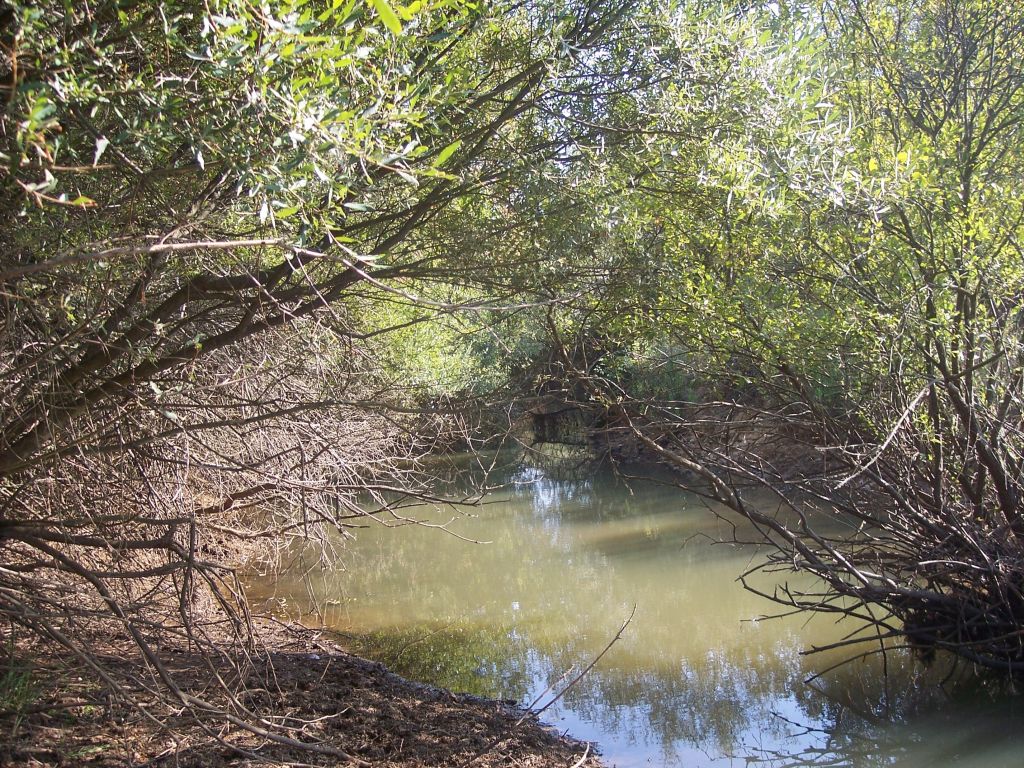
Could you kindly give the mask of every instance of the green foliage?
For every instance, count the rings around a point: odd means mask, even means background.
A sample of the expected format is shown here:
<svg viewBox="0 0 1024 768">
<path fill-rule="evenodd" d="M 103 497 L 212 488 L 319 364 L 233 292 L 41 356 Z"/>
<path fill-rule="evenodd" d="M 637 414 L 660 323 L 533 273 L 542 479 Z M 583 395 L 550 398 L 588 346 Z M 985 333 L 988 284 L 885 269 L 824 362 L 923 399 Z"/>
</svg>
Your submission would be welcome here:
<svg viewBox="0 0 1024 768">
<path fill-rule="evenodd" d="M 366 334 L 384 334 L 384 341 L 378 348 L 377 361 L 393 395 L 403 391 L 405 399 L 412 403 L 423 402 L 439 396 L 449 396 L 493 387 L 497 383 L 471 354 L 472 338 L 464 320 L 450 315 L 437 316 L 413 305 L 382 303 L 366 304 L 359 313 Z"/>
<path fill-rule="evenodd" d="M 21 665 L 18 659 L 12 654 L 7 657 L 6 663 L 0 673 L 0 713 L 11 718 L 11 724 L 10 735 L 14 735 L 18 730 L 27 709 L 36 701 L 38 694 L 38 688 L 29 668 Z"/>
<path fill-rule="evenodd" d="M 694 377 L 726 386 L 758 379 L 788 398 L 796 378 L 833 407 L 855 408 L 874 402 L 897 372 L 908 388 L 927 379 L 932 344 L 967 350 L 978 360 L 1007 348 L 1008 313 L 1023 283 L 1017 243 L 1023 210 L 1015 187 L 1023 171 L 1019 137 L 1021 94 L 1019 14 L 987 2 L 925 3 L 911 12 L 903 3 L 849 2 L 810 7 L 676 8 L 663 19 L 678 68 L 647 101 L 644 138 L 603 155 L 572 195 L 577 217 L 605 226 L 602 248 L 586 261 L 592 270 L 584 299 L 563 313 L 563 323 L 612 336 L 640 369 L 675 368 L 681 381 Z M 550 239 L 541 247 L 569 255 L 573 247 Z M 969 320 L 963 315 L 965 295 L 975 297 Z M 556 239 L 567 227 L 557 220 L 550 230 Z M 861 412 L 868 422 L 888 417 Z"/>
<path fill-rule="evenodd" d="M 986 0 L 848 0 L 800 6 L 733 4 L 677 8 L 664 20 L 685 70 L 667 78 L 645 112 L 645 139 L 619 151 L 611 163 L 628 180 L 617 193 L 607 246 L 590 264 L 621 268 L 591 273 L 587 294 L 561 307 L 551 335 L 576 358 L 591 338 L 630 361 L 572 371 L 609 403 L 628 403 L 645 420 L 673 388 L 650 379 L 665 368 L 680 389 L 699 381 L 698 398 L 751 405 L 785 418 L 876 496 L 850 503 L 845 482 L 825 480 L 812 491 L 835 499 L 870 531 L 866 540 L 827 543 L 756 518 L 784 542 L 777 563 L 799 558 L 828 585 L 824 593 L 791 604 L 818 609 L 841 596 L 884 607 L 931 643 L 997 669 L 1024 669 L 1017 600 L 995 594 L 1019 582 L 1019 541 L 1024 534 L 1021 422 L 1024 414 L 1020 309 L 1024 279 L 1021 265 L 1024 93 L 1024 9 Z M 749 515 L 721 477 L 757 478 L 769 464 L 680 441 L 676 455 L 717 489 L 718 499 Z M 651 429 L 667 441 L 676 411 L 659 411 L 670 424 Z M 881 539 L 910 552 L 892 555 Z M 863 558 L 863 572 L 847 558 Z"/>
<path fill-rule="evenodd" d="M 417 161 L 446 146 L 432 147 L 431 107 L 459 93 L 458 69 L 439 79 L 414 63 L 442 44 L 427 38 L 458 36 L 474 22 L 473 4 L 446 0 L 401 7 L 405 28 L 387 2 L 373 3 L 374 13 L 358 1 L 319 3 L 297 0 L 260 6 L 238 0 L 220 0 L 211 6 L 181 0 L 154 5 L 123 1 L 106 3 L 97 14 L 84 6 L 64 16 L 63 26 L 52 24 L 53 12 L 42 6 L 19 6 L 19 63 L 25 74 L 8 109 L 20 116 L 17 131 L 0 151 L 0 160 L 27 194 L 20 214 L 29 216 L 32 204 L 103 208 L 111 202 L 109 179 L 135 175 L 161 187 L 180 174 L 207 179 L 217 174 L 230 175 L 238 212 L 269 226 L 284 220 L 302 232 L 339 220 L 363 203 L 351 194 L 376 169 L 387 169 L 414 185 L 419 174 L 437 175 L 428 163 L 416 170 Z"/>
</svg>

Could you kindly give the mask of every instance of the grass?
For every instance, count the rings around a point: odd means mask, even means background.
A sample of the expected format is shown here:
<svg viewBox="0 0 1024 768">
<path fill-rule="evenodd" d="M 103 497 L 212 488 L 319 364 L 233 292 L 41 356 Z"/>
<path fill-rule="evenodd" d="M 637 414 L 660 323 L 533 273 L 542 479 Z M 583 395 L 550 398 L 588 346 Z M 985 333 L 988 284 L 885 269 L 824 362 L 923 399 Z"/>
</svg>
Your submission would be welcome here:
<svg viewBox="0 0 1024 768">
<path fill-rule="evenodd" d="M 35 702 L 38 692 L 32 677 L 31 669 L 19 665 L 17 658 L 12 654 L 8 654 L 7 662 L 0 676 L 0 717 L 13 718 L 13 723 L 9 732 L 12 737 L 16 734 L 23 720 L 26 710 Z"/>
</svg>

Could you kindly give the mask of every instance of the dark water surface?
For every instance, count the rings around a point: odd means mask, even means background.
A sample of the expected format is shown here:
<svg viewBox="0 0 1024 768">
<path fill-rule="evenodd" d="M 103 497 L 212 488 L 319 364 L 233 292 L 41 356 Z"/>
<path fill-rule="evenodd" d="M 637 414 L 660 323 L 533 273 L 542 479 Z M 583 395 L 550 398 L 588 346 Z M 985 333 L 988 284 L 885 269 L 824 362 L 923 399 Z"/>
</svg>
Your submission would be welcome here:
<svg viewBox="0 0 1024 768">
<path fill-rule="evenodd" d="M 508 457 L 486 480 L 495 488 L 469 513 L 421 508 L 409 512 L 438 524 L 456 517 L 445 530 L 415 526 L 361 529 L 333 569 L 308 571 L 300 562 L 273 583 L 256 581 L 250 591 L 286 611 L 345 632 L 356 649 L 407 677 L 457 690 L 527 703 L 546 702 L 562 677 L 586 666 L 603 649 L 636 605 L 632 623 L 595 669 L 544 714 L 545 720 L 579 738 L 596 741 L 609 765 L 720 766 L 1024 766 L 1024 708 L 998 684 L 959 677 L 940 686 L 948 665 L 926 671 L 904 652 L 887 654 L 888 678 L 880 655 L 839 667 L 808 684 L 804 680 L 842 660 L 838 653 L 803 656 L 800 651 L 839 640 L 855 628 L 820 617 L 761 618 L 777 610 L 771 603 L 744 590 L 735 579 L 760 557 L 753 547 L 719 543 L 733 532 L 697 497 L 663 484 L 622 479 L 605 470 L 572 469 L 568 462 L 525 462 Z"/>
</svg>

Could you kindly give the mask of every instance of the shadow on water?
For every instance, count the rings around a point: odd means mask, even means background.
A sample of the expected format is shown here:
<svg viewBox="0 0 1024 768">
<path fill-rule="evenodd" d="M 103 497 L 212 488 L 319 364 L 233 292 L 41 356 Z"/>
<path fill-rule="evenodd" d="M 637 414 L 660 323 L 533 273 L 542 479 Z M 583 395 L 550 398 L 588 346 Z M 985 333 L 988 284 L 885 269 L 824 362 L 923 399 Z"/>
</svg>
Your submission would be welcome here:
<svg viewBox="0 0 1024 768">
<path fill-rule="evenodd" d="M 598 666 L 544 715 L 561 729 L 600 743 L 609 765 L 915 766 L 1017 766 L 1024 744 L 1020 704 L 1003 683 L 957 674 L 940 686 L 949 666 L 924 669 L 905 652 L 892 651 L 843 665 L 808 684 L 804 681 L 841 660 L 838 652 L 802 656 L 803 649 L 836 641 L 852 629 L 817 616 L 762 620 L 774 607 L 736 584 L 736 576 L 759 557 L 756 548 L 725 543 L 733 531 L 700 499 L 667 484 L 622 479 L 565 454 L 545 463 L 520 461 L 489 467 L 486 482 L 491 488 L 476 508 L 450 526 L 463 539 L 430 527 L 362 531 L 334 569 L 253 584 L 250 592 L 307 614 L 315 600 L 323 622 L 343 632 L 358 651 L 413 679 L 480 695 L 527 703 L 598 654 L 636 604 L 636 616 L 625 634 Z M 438 483 L 442 491 L 457 492 L 480 480 L 482 469 L 466 463 Z"/>
</svg>

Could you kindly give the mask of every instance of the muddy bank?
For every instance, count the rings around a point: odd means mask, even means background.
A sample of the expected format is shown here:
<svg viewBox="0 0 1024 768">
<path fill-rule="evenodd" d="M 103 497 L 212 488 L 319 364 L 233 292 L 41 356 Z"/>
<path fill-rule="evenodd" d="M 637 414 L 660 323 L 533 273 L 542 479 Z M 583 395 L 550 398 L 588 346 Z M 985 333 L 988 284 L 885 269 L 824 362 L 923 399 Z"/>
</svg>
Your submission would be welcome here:
<svg viewBox="0 0 1024 768">
<path fill-rule="evenodd" d="M 540 768 L 600 765 L 593 748 L 550 730 L 511 704 L 457 694 L 405 680 L 379 664 L 348 654 L 326 634 L 261 618 L 256 625 L 262 650 L 250 658 L 251 678 L 236 685 L 238 704 L 267 713 L 289 726 L 292 737 L 320 746 L 319 754 L 272 742 L 240 729 L 185 713 L 148 708 L 144 686 L 136 693 L 142 708 L 109 698 L 73 661 L 45 655 L 33 660 L 31 695 L 0 716 L 5 738 L 0 746 L 0 766 L 71 766 L 171 768 L 304 765 L 443 766 L 529 766 Z M 187 689 L 214 696 L 213 675 L 220 671 L 182 648 L 165 647 L 163 656 Z M 105 652 L 124 655 L 125 665 L 137 664 L 129 649 L 110 648 Z M 139 664 L 137 679 L 145 683 L 148 672 Z"/>
</svg>

